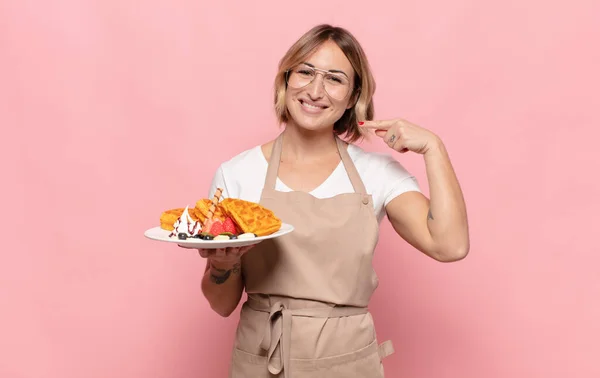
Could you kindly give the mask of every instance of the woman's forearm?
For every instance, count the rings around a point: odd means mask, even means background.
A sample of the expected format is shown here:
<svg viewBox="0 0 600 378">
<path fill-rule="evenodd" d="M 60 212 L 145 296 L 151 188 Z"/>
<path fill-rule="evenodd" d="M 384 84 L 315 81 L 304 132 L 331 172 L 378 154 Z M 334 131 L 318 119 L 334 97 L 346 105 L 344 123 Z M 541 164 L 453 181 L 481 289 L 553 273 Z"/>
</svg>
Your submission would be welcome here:
<svg viewBox="0 0 600 378">
<path fill-rule="evenodd" d="M 430 233 L 437 247 L 437 253 L 442 260 L 453 261 L 464 258 L 468 253 L 470 245 L 469 240 L 467 214 L 463 194 L 444 145 L 440 140 L 424 154 L 430 193 L 430 208 L 427 222 Z"/>
<path fill-rule="evenodd" d="M 234 261 L 225 263 L 212 261 L 209 257 L 207 261 L 206 269 L 202 281 L 202 292 L 210 304 L 211 308 L 220 315 L 226 317 L 230 315 L 238 305 L 242 295 L 244 285 L 241 275 L 241 260 Z"/>
</svg>

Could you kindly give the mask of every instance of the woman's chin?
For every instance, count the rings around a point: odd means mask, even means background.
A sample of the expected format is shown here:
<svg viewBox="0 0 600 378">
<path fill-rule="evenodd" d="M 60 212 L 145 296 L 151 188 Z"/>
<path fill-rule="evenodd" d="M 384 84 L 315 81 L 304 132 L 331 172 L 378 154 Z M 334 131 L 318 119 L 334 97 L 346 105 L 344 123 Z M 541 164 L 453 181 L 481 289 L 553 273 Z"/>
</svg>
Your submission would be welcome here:
<svg viewBox="0 0 600 378">
<path fill-rule="evenodd" d="M 306 131 L 313 132 L 317 132 L 330 131 L 333 129 L 333 125 L 324 123 L 301 122 L 300 122 L 294 122 L 295 126 L 300 129 Z"/>
</svg>

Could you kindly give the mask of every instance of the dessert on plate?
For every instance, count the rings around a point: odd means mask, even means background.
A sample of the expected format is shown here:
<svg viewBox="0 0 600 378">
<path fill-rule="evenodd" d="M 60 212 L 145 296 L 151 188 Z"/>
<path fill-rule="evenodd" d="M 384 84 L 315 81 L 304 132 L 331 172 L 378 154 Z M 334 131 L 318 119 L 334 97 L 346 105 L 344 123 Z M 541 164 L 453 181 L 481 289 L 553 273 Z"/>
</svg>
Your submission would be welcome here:
<svg viewBox="0 0 600 378">
<path fill-rule="evenodd" d="M 167 210 L 162 213 L 160 219 L 160 227 L 171 232 L 169 237 L 185 240 L 189 238 L 194 238 L 204 240 L 219 240 L 242 239 L 271 235 L 280 229 L 282 222 L 272 211 L 256 203 L 239 199 L 229 198 L 221 200 L 222 189 L 218 187 L 212 199 L 201 199 L 197 201 L 194 208 L 176 208 Z"/>
</svg>

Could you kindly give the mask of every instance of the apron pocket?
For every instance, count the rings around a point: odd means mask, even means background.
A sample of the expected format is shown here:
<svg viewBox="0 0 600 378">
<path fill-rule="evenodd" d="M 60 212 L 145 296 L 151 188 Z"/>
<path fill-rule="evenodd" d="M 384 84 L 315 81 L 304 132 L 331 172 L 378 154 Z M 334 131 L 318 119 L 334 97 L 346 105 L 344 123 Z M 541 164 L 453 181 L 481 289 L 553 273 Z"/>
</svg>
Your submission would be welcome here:
<svg viewBox="0 0 600 378">
<path fill-rule="evenodd" d="M 264 356 L 255 355 L 241 350 L 234 347 L 230 369 L 229 378 L 274 378 L 268 371 L 267 364 L 267 358 Z"/>
<path fill-rule="evenodd" d="M 335 356 L 311 360 L 305 360 L 291 359 L 291 368 L 294 378 L 384 378 L 384 376 L 382 360 L 377 342 L 375 339 L 371 344 L 359 350 Z"/>
<path fill-rule="evenodd" d="M 293 378 L 384 378 L 384 370 L 382 360 L 387 354 L 382 355 L 382 348 L 375 339 L 370 345 L 359 350 L 335 356 L 317 359 L 292 359 L 289 368 L 292 373 Z M 267 357 L 253 354 L 234 348 L 229 378 L 275 378 L 268 372 L 267 363 Z M 280 363 L 279 359 L 275 358 L 276 366 Z M 283 377 L 283 373 L 278 376 Z"/>
</svg>

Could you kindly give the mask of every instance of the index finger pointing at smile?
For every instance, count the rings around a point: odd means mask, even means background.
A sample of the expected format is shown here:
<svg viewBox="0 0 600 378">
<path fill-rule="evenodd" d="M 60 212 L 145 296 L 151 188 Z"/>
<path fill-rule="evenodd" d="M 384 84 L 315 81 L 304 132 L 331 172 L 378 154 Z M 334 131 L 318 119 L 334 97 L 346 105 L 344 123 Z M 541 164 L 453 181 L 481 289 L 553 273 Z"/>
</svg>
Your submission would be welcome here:
<svg viewBox="0 0 600 378">
<path fill-rule="evenodd" d="M 359 126 L 362 128 L 381 130 L 388 130 L 394 123 L 394 121 L 390 120 L 371 120 L 373 121 L 369 121 L 359 122 Z"/>
</svg>

